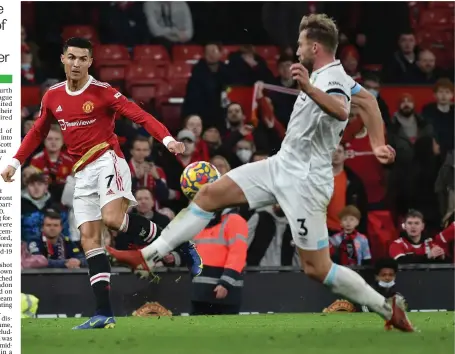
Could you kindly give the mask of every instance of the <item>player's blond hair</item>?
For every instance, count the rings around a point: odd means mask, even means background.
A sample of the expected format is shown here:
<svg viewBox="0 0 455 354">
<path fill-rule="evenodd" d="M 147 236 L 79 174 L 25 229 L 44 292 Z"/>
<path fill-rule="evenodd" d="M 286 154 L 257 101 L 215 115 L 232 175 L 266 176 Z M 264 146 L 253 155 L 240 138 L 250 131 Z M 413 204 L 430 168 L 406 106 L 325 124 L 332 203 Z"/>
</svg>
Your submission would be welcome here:
<svg viewBox="0 0 455 354">
<path fill-rule="evenodd" d="M 307 16 L 303 16 L 299 28 L 299 32 L 306 31 L 306 37 L 310 40 L 312 40 L 321 44 L 328 50 L 335 54 L 338 46 L 338 29 L 333 19 L 329 17 L 325 14 L 312 14 Z"/>
</svg>

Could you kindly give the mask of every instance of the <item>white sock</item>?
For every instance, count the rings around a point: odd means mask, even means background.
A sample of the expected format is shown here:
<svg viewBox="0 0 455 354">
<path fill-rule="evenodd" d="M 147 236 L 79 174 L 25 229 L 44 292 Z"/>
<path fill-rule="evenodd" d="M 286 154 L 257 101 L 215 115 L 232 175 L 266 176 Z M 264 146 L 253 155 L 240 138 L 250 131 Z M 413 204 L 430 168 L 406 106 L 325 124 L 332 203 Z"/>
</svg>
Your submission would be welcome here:
<svg viewBox="0 0 455 354">
<path fill-rule="evenodd" d="M 354 271 L 346 267 L 333 263 L 329 272 L 324 281 L 324 285 L 328 286 L 335 293 L 342 295 L 347 299 L 352 301 L 358 304 L 367 306 L 382 317 L 387 320 L 391 319 L 392 313 L 391 306 L 387 303 L 385 298 L 368 285 L 360 275 Z"/>
<path fill-rule="evenodd" d="M 149 245 L 141 250 L 142 255 L 149 265 L 152 265 L 157 261 L 168 254 L 181 244 L 192 239 L 207 226 L 213 217 L 213 213 L 202 210 L 198 205 L 193 202 L 187 208 L 182 210 L 169 224 L 162 232 L 160 236 Z"/>
</svg>

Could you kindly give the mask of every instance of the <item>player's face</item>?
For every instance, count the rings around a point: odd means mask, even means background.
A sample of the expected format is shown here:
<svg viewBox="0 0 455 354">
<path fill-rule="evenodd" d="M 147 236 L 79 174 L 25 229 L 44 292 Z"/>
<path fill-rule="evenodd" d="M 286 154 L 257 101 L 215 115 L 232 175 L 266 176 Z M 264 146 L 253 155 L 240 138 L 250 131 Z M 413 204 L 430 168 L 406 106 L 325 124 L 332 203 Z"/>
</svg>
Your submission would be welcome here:
<svg viewBox="0 0 455 354">
<path fill-rule="evenodd" d="M 47 191 L 47 186 L 45 183 L 39 182 L 36 182 L 28 184 L 27 189 L 31 197 L 36 200 L 40 199 L 44 196 Z"/>
<path fill-rule="evenodd" d="M 146 158 L 151 154 L 149 143 L 147 142 L 138 141 L 134 143 L 134 145 L 132 151 L 131 150 L 132 158 L 136 161 L 134 162 L 140 163 L 144 162 Z"/>
<path fill-rule="evenodd" d="M 341 221 L 341 224 L 344 230 L 350 232 L 354 230 L 358 225 L 359 222 L 358 221 L 356 217 L 349 215 L 344 217 L 343 217 Z"/>
<path fill-rule="evenodd" d="M 394 269 L 390 268 L 384 268 L 380 270 L 378 275 L 376 277 L 377 281 L 381 281 L 386 283 L 390 283 L 390 282 L 395 280 L 395 273 Z"/>
<path fill-rule="evenodd" d="M 69 47 L 65 53 L 61 55 L 61 60 L 64 65 L 65 73 L 68 79 L 77 81 L 87 76 L 88 74 L 88 70 L 91 65 L 93 60 L 88 49 L 73 47 Z"/>
<path fill-rule="evenodd" d="M 198 116 L 191 116 L 187 121 L 186 127 L 185 128 L 192 131 L 194 135 L 198 138 L 201 136 L 203 127 L 201 118 Z"/>
<path fill-rule="evenodd" d="M 44 143 L 46 150 L 50 153 L 55 153 L 60 152 L 61 149 L 63 145 L 63 139 L 61 133 L 52 131 L 50 131 L 44 142 Z"/>
<path fill-rule="evenodd" d="M 211 162 L 217 169 L 220 173 L 222 175 L 226 174 L 230 170 L 226 162 L 223 158 L 216 157 L 212 159 Z"/>
<path fill-rule="evenodd" d="M 299 36 L 298 45 L 297 55 L 300 63 L 310 72 L 312 73 L 315 59 L 315 55 L 318 49 L 318 44 L 313 41 L 307 39 L 306 35 L 306 31 L 302 31 Z"/>
<path fill-rule="evenodd" d="M 143 190 L 139 190 L 136 194 L 136 199 L 138 203 L 137 210 L 141 213 L 145 214 L 151 212 L 153 208 L 154 202 L 152 195 L 149 191 Z"/>
<path fill-rule="evenodd" d="M 451 89 L 442 87 L 438 89 L 435 95 L 437 100 L 438 104 L 445 105 L 450 104 L 454 96 L 452 91 Z"/>
<path fill-rule="evenodd" d="M 409 217 L 405 222 L 405 223 L 404 227 L 407 234 L 411 237 L 416 237 L 420 236 L 424 229 L 424 225 L 423 221 L 419 218 L 415 217 Z"/>
<path fill-rule="evenodd" d="M 61 233 L 62 232 L 62 228 L 61 221 L 56 219 L 46 218 L 45 217 L 43 224 L 42 230 L 44 235 L 48 238 L 54 238 L 58 237 Z"/>
</svg>

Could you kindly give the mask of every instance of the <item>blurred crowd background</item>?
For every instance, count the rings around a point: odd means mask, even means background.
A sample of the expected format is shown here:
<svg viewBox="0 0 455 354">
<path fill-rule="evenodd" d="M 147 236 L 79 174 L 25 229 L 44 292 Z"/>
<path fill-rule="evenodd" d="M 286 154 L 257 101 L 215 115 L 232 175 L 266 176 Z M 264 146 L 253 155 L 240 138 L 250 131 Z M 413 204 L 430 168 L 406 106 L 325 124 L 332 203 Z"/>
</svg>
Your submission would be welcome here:
<svg viewBox="0 0 455 354">
<path fill-rule="evenodd" d="M 377 97 L 387 132 L 386 140 L 397 150 L 397 161 L 391 166 L 380 165 L 372 153 L 366 129 L 354 110 L 342 141 L 333 157 L 335 191 L 327 211 L 327 221 L 331 236 L 331 249 L 334 259 L 345 265 L 364 265 L 389 256 L 402 263 L 453 262 L 453 244 L 439 233 L 453 223 L 454 201 L 454 120 L 453 95 L 454 25 L 453 2 L 146 2 L 26 2 L 22 5 L 21 56 L 22 80 L 22 136 L 26 134 L 37 117 L 41 97 L 50 86 L 65 79 L 60 60 L 62 42 L 69 37 L 78 36 L 90 39 L 95 46 L 92 75 L 111 84 L 160 120 L 186 145 L 186 152 L 177 158 L 169 154 L 141 128 L 121 116 L 117 116 L 116 131 L 131 170 L 135 195 L 139 203 L 135 211 L 164 226 L 188 203 L 180 190 L 179 177 L 189 163 L 200 160 L 211 161 L 222 174 L 240 165 L 267 158 L 279 150 L 296 96 L 265 90 L 260 83 L 254 91 L 253 84 L 263 82 L 286 88 L 296 88 L 288 69 L 296 59 L 295 53 L 300 19 L 305 14 L 325 12 L 336 20 L 340 30 L 339 57 L 347 73 Z M 23 170 L 22 217 L 23 267 L 80 268 L 85 264 L 72 211 L 72 161 L 66 154 L 58 123 Z M 248 223 L 247 265 L 271 266 L 294 265 L 298 263 L 288 224 L 279 205 L 256 210 L 241 209 L 240 213 Z M 133 247 L 112 232 L 106 232 L 106 241 L 120 248 Z"/>
</svg>

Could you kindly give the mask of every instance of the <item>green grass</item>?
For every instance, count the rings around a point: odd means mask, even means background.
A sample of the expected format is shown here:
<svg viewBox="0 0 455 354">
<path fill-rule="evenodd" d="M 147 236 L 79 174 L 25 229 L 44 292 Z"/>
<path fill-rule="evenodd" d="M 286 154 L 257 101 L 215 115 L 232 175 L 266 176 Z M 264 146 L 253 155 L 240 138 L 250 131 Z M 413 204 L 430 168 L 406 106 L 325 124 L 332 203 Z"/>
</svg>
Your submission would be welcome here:
<svg viewBox="0 0 455 354">
<path fill-rule="evenodd" d="M 49 354 L 124 354 L 128 353 L 147 354 L 244 354 L 292 354 L 296 353 L 309 354 L 331 353 L 336 354 L 442 354 L 454 353 L 454 315 L 450 312 L 445 313 L 410 313 L 411 319 L 421 332 L 417 333 L 386 332 L 383 328 L 383 321 L 373 314 L 306 314 L 188 317 L 119 318 L 116 329 L 72 331 L 73 326 L 82 323 L 83 319 L 30 319 L 22 320 L 22 354 L 42 353 Z"/>
</svg>

